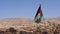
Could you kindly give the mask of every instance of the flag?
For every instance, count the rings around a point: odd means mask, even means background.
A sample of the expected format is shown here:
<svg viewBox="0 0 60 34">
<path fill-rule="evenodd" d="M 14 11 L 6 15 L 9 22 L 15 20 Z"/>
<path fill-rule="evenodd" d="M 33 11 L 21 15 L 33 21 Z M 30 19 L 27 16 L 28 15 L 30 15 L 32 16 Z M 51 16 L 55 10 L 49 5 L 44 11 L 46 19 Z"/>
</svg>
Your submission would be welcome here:
<svg viewBox="0 0 60 34">
<path fill-rule="evenodd" d="M 40 5 L 36 14 L 34 19 L 36 23 L 40 23 L 43 19 L 43 15 L 41 7 L 41 5 Z"/>
</svg>

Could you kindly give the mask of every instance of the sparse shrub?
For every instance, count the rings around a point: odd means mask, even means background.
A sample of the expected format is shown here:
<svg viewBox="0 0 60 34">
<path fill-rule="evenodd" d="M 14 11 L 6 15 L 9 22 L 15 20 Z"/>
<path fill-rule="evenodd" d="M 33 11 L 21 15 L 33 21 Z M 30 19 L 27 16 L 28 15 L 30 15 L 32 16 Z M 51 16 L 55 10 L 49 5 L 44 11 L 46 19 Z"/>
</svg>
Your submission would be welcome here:
<svg viewBox="0 0 60 34">
<path fill-rule="evenodd" d="M 0 34 L 5 34 L 3 33 L 5 32 L 0 30 Z"/>
<path fill-rule="evenodd" d="M 6 32 L 10 32 L 16 34 L 17 30 L 12 27 L 8 29 L 7 28 Z"/>
<path fill-rule="evenodd" d="M 46 32 L 42 32 L 42 34 L 48 34 L 48 32 L 44 31 Z"/>
<path fill-rule="evenodd" d="M 26 32 L 24 31 L 20 31 L 19 34 L 26 34 Z"/>
</svg>

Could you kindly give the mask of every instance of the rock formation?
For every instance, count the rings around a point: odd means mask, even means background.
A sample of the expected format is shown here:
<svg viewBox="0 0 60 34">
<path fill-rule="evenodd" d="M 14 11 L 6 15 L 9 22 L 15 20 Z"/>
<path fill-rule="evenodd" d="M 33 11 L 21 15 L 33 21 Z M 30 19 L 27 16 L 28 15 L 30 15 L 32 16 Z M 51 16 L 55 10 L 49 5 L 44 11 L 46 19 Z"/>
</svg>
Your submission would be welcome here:
<svg viewBox="0 0 60 34">
<path fill-rule="evenodd" d="M 46 19 L 42 22 L 38 24 L 34 22 L 34 20 L 27 18 L 10 18 L 8 19 L 0 19 L 0 34 L 60 34 L 60 21 L 57 17 L 57 20 L 56 18 L 52 19 Z"/>
</svg>

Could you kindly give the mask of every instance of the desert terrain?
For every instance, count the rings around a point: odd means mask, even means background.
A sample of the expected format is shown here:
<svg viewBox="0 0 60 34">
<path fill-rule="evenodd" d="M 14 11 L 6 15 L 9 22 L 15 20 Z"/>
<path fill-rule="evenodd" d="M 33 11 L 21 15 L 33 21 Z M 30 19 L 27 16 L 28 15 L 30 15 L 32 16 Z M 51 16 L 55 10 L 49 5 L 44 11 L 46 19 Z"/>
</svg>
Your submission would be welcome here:
<svg viewBox="0 0 60 34">
<path fill-rule="evenodd" d="M 45 19 L 40 23 L 34 23 L 36 22 L 32 19 L 28 18 L 10 18 L 0 19 L 0 34 L 60 34 L 60 18 L 59 17 L 57 18 L 51 18 Z"/>
</svg>

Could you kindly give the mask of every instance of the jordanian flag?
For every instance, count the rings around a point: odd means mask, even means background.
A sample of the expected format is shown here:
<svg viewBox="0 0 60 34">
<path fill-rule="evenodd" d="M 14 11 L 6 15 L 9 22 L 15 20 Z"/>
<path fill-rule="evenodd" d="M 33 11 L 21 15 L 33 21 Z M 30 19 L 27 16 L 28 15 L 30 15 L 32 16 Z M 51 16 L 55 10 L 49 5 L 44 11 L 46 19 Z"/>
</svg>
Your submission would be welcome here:
<svg viewBox="0 0 60 34">
<path fill-rule="evenodd" d="M 35 16 L 35 19 L 34 19 L 36 23 L 40 23 L 43 19 L 43 15 L 41 7 L 41 5 L 40 5 L 37 12 Z"/>
</svg>

